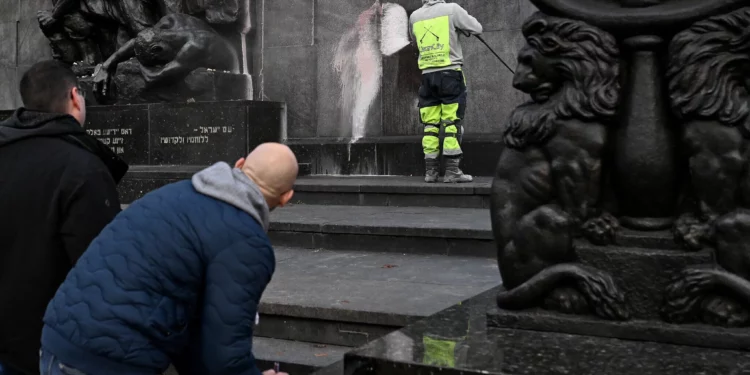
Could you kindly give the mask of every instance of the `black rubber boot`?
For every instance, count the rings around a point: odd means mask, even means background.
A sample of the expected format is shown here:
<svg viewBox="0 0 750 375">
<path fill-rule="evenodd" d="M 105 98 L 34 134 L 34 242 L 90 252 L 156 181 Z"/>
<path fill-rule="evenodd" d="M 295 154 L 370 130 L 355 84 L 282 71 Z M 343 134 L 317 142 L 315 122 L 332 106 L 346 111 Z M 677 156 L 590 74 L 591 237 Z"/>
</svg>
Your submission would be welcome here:
<svg viewBox="0 0 750 375">
<path fill-rule="evenodd" d="M 425 177 L 425 182 L 430 183 L 434 183 L 438 181 L 439 173 L 439 163 L 438 159 L 425 159 L 426 170 Z"/>
<path fill-rule="evenodd" d="M 445 160 L 446 170 L 444 180 L 445 183 L 464 183 L 473 181 L 473 176 L 464 174 L 459 167 L 461 158 L 454 158 L 446 157 Z"/>
</svg>

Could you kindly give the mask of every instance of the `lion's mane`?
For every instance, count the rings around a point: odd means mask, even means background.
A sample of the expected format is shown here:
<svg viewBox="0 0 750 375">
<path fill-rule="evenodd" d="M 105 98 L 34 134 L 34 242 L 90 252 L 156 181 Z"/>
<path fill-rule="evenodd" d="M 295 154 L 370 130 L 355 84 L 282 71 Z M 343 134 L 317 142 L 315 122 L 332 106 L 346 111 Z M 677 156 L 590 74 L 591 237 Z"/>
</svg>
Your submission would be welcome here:
<svg viewBox="0 0 750 375">
<path fill-rule="evenodd" d="M 669 66 L 667 74 L 669 81 L 669 89 L 672 109 L 677 117 L 684 120 L 704 120 L 717 121 L 726 126 L 739 127 L 746 135 L 750 134 L 750 100 L 746 84 L 750 70 L 750 7 L 723 15 L 713 17 L 693 24 L 690 28 L 679 33 L 672 40 L 669 47 Z"/>
<path fill-rule="evenodd" d="M 603 30 L 580 21 L 553 17 L 537 12 L 524 23 L 522 30 L 528 45 L 544 56 L 557 73 L 562 85 L 559 91 L 555 93 L 544 103 L 529 102 L 520 106 L 513 111 L 505 131 L 506 145 L 515 148 L 523 148 L 530 145 L 543 144 L 555 133 L 557 121 L 572 120 L 607 122 L 616 114 L 620 96 L 620 74 L 619 49 L 615 38 Z"/>
</svg>

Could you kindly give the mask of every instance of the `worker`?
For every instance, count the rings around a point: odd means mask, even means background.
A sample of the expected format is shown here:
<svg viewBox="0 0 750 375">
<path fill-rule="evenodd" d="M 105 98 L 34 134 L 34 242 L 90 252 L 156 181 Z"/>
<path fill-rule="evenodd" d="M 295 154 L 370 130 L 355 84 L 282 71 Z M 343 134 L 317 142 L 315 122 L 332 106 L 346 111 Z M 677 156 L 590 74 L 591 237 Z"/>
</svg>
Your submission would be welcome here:
<svg viewBox="0 0 750 375">
<path fill-rule="evenodd" d="M 425 181 L 429 183 L 437 182 L 439 175 L 439 158 L 442 148 L 446 169 L 443 181 L 449 183 L 472 182 L 472 176 L 464 174 L 459 167 L 462 155 L 459 137 L 467 100 L 466 81 L 462 70 L 463 62 L 462 49 L 458 38 L 459 32 L 469 35 L 480 35 L 483 30 L 482 25 L 458 4 L 448 3 L 444 0 L 422 0 L 423 6 L 410 15 L 410 28 L 412 38 L 416 41 L 419 52 L 418 65 L 423 74 L 422 82 L 419 92 L 419 109 L 421 121 L 424 126 L 423 146 L 426 168 Z M 441 125 L 444 129 L 444 136 L 441 146 L 440 131 Z"/>
</svg>

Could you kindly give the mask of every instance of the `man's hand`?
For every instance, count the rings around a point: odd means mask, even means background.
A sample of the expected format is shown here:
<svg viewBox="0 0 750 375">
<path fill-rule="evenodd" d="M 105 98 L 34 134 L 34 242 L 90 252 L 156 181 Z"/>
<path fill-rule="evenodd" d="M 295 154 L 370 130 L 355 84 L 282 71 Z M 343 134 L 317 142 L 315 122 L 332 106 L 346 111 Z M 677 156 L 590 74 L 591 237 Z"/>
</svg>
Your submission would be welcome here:
<svg viewBox="0 0 750 375">
<path fill-rule="evenodd" d="M 109 66 L 105 64 L 100 64 L 96 66 L 95 71 L 93 75 L 93 81 L 95 89 L 98 92 L 103 96 L 107 97 L 107 92 L 109 84 L 110 77 Z"/>
<path fill-rule="evenodd" d="M 262 375 L 289 375 L 288 373 L 280 372 L 276 372 L 275 370 L 271 369 L 271 370 L 264 371 Z"/>
<path fill-rule="evenodd" d="M 41 26 L 44 28 L 48 27 L 52 25 L 58 21 L 53 17 L 53 12 L 51 11 L 40 11 L 38 12 L 37 13 L 37 18 Z"/>
<path fill-rule="evenodd" d="M 93 82 L 96 83 L 100 83 L 105 82 L 108 80 L 109 76 L 109 69 L 108 65 L 100 64 L 96 66 L 95 71 L 93 75 Z"/>
</svg>

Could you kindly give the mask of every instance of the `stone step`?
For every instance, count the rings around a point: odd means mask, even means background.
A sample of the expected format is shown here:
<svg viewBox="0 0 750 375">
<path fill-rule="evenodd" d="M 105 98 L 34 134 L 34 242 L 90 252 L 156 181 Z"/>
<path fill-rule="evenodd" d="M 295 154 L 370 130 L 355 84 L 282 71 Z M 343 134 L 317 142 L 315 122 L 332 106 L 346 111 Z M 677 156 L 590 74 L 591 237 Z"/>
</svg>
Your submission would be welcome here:
<svg viewBox="0 0 750 375">
<path fill-rule="evenodd" d="M 357 250 L 337 251 L 276 247 L 277 267 L 272 281 L 263 296 L 260 308 L 260 321 L 255 332 L 255 336 L 350 347 L 357 347 L 393 331 L 422 319 L 501 283 L 495 260 L 474 257 L 362 252 Z"/>
<path fill-rule="evenodd" d="M 318 205 L 291 205 L 272 212 L 270 234 L 273 244 L 315 249 L 322 248 L 331 250 L 346 249 L 356 249 L 362 251 L 412 253 L 471 256 L 495 258 L 496 250 L 490 226 L 489 209 L 477 209 L 426 207 L 350 206 Z"/>
<path fill-rule="evenodd" d="M 354 206 L 293 204 L 275 211 L 271 215 L 270 237 L 276 245 L 315 249 L 341 250 L 352 249 L 364 251 L 414 253 L 489 257 L 496 258 L 496 246 L 493 239 L 488 209 L 424 207 Z M 616 236 L 616 246 L 647 249 L 678 250 L 669 231 L 641 232 L 622 230 Z"/>
<path fill-rule="evenodd" d="M 310 163 L 313 175 L 380 175 L 418 176 L 424 174 L 424 158 L 421 135 L 410 136 L 382 136 L 364 137 L 353 142 L 350 138 L 290 138 L 285 141 L 293 149 L 300 163 Z M 466 173 L 477 176 L 492 176 L 504 146 L 501 134 L 465 134 L 462 141 L 462 147 L 464 154 L 461 167 Z"/>
<path fill-rule="evenodd" d="M 274 368 L 274 364 L 278 362 L 280 371 L 298 375 L 302 375 L 309 374 L 317 370 L 331 365 L 342 360 L 345 353 L 354 348 L 338 346 L 269 338 L 259 337 L 253 338 L 253 353 L 256 359 L 256 363 L 259 369 L 263 371 Z"/>
<path fill-rule="evenodd" d="M 330 365 L 326 367 L 319 369 L 310 375 L 344 375 L 344 360 L 341 360 Z"/>
<path fill-rule="evenodd" d="M 466 184 L 426 184 L 421 177 L 379 176 L 352 177 L 346 176 L 306 176 L 302 173 L 295 186 L 295 195 L 292 203 L 302 204 L 386 206 L 409 206 L 475 208 L 488 208 L 491 179 L 487 177 L 478 177 L 475 182 Z M 148 192 L 170 183 L 189 178 L 205 166 L 132 166 L 120 185 L 121 200 L 125 203 L 129 203 L 141 197 Z"/>
<path fill-rule="evenodd" d="M 423 177 L 387 176 L 359 176 L 355 177 L 341 176 L 311 176 L 298 179 L 295 188 L 293 203 L 303 204 L 368 206 L 393 206 L 402 207 L 413 206 L 422 207 L 489 208 L 489 196 L 491 184 L 491 177 L 477 177 L 474 182 L 463 184 L 446 184 L 442 183 L 428 184 L 424 182 Z"/>
<path fill-rule="evenodd" d="M 493 288 L 501 283 L 495 260 L 473 257 L 380 253 L 353 251 L 314 250 L 276 246 L 276 271 L 261 300 L 259 325 L 254 329 L 253 352 L 261 371 L 272 368 L 275 362 L 279 362 L 281 371 L 296 375 L 309 374 L 319 369 L 332 374 L 339 374 L 345 353 L 388 334 Z M 173 368 L 166 375 L 177 375 Z"/>
</svg>

